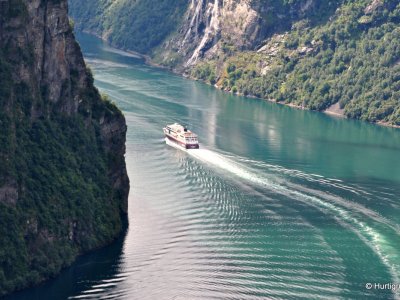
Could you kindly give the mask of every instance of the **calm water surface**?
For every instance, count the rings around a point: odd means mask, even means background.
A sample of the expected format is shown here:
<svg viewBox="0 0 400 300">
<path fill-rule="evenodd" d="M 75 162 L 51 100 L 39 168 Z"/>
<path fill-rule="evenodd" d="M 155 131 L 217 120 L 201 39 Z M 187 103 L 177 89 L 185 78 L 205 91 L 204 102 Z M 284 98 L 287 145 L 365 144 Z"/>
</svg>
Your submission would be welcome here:
<svg viewBox="0 0 400 300">
<path fill-rule="evenodd" d="M 392 299 L 400 298 L 400 291 L 366 289 L 366 283 L 400 283 L 400 130 L 380 127 L 360 122 L 334 118 L 318 113 L 297 110 L 258 100 L 232 96 L 205 85 L 185 79 L 146 65 L 139 59 L 110 48 L 95 38 L 80 34 L 78 38 L 86 58 L 94 73 L 97 86 L 111 97 L 125 113 L 128 129 L 126 158 L 132 187 L 129 199 L 129 229 L 119 241 L 110 247 L 83 257 L 59 277 L 39 287 L 15 295 L 9 300 L 26 299 Z M 202 149 L 183 152 L 166 145 L 162 135 L 163 125 L 176 121 L 186 124 L 199 135 Z"/>
</svg>

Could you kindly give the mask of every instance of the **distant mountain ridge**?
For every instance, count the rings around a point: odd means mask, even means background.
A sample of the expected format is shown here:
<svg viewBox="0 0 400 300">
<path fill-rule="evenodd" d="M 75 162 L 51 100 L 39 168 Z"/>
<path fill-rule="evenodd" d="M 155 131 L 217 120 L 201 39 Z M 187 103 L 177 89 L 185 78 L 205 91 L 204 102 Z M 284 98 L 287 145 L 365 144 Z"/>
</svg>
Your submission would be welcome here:
<svg viewBox="0 0 400 300">
<path fill-rule="evenodd" d="M 399 89 L 400 63 L 400 40 L 399 36 L 400 4 L 395 0 L 357 0 L 353 1 L 337 0 L 326 1 L 308 0 L 196 0 L 189 1 L 121 0 L 90 0 L 92 9 L 85 8 L 78 0 L 70 0 L 71 14 L 80 30 L 85 30 L 101 36 L 117 47 L 150 55 L 154 62 L 235 93 L 255 96 L 304 108 L 322 111 L 329 109 L 347 117 L 400 126 L 400 93 Z"/>
</svg>

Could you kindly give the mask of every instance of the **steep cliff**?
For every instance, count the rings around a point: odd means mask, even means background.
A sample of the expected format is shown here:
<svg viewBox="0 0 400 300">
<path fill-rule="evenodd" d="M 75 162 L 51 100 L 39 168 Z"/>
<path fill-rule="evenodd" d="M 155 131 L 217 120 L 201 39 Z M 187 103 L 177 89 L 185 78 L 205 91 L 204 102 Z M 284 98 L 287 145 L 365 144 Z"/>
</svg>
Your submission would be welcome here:
<svg viewBox="0 0 400 300">
<path fill-rule="evenodd" d="M 107 2 L 112 7 L 124 8 L 124 19 L 116 18 L 120 14 L 113 14 L 113 9 L 108 9 L 106 14 L 100 13 L 87 22 L 82 16 L 89 16 L 78 0 L 68 0 L 76 9 L 71 13 L 81 28 L 100 33 L 106 40 L 113 41 L 115 36 L 127 42 L 115 45 L 149 54 L 155 62 L 179 72 L 204 81 L 230 92 L 254 96 L 303 108 L 322 111 L 334 108 L 337 113 L 353 118 L 400 126 L 400 96 L 399 87 L 400 65 L 399 37 L 400 5 L 397 0 L 356 0 L 352 1 L 338 0 L 323 1 L 309 0 L 191 0 L 185 10 L 175 10 L 178 6 L 178 0 L 170 1 L 167 6 L 152 2 L 149 6 L 154 11 L 164 11 L 166 16 L 171 16 L 170 11 L 182 16 L 171 19 L 160 14 L 157 22 L 150 22 L 154 14 L 138 13 L 138 7 L 146 4 L 146 0 L 91 0 L 96 8 Z M 132 31 L 144 33 L 142 39 L 158 43 L 148 43 L 144 50 L 134 46 L 129 38 Z M 165 25 L 162 36 L 143 28 L 159 28 L 152 23 Z M 112 19 L 120 24 L 119 31 L 116 26 L 110 31 L 105 30 Z M 130 22 L 148 26 L 144 27 L 132 27 Z M 97 24 L 91 27 L 86 24 Z"/>
<path fill-rule="evenodd" d="M 126 126 L 122 113 L 112 104 L 101 97 L 93 84 L 92 75 L 85 65 L 79 46 L 75 40 L 67 14 L 67 0 L 7 0 L 0 2 L 0 207 L 0 295 L 35 284 L 58 273 L 61 269 L 69 264 L 81 253 L 103 246 L 116 238 L 123 228 L 126 219 L 129 185 L 124 158 Z"/>
<path fill-rule="evenodd" d="M 179 63 L 186 67 L 192 66 L 202 59 L 209 59 L 218 57 L 226 49 L 241 51 L 255 50 L 268 38 L 275 33 L 290 30 L 293 22 L 307 17 L 314 23 L 326 19 L 337 7 L 340 1 L 331 1 L 327 3 L 311 0 L 283 1 L 241 0 L 192 0 L 178 31 L 173 38 L 167 41 L 162 47 L 164 53 L 178 52 L 183 60 Z M 169 60 L 168 56 L 161 58 L 165 61 Z"/>
</svg>

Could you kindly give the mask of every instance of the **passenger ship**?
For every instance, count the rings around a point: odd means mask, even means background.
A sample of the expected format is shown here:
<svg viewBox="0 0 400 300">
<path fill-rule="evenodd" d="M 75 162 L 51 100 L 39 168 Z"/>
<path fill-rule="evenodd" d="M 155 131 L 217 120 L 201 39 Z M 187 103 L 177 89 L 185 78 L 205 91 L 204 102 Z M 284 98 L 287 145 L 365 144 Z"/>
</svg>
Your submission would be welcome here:
<svg viewBox="0 0 400 300">
<path fill-rule="evenodd" d="M 169 141 L 176 145 L 185 149 L 198 149 L 199 145 L 197 135 L 192 132 L 185 127 L 177 123 L 174 124 L 170 125 L 168 125 L 163 128 L 167 143 Z"/>
</svg>

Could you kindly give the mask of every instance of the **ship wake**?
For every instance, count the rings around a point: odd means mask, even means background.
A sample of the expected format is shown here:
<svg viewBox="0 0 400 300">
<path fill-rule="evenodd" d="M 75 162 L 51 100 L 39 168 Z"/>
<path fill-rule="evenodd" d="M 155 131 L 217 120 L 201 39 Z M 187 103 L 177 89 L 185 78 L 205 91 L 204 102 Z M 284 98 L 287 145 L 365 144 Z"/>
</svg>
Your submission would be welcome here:
<svg viewBox="0 0 400 300">
<path fill-rule="evenodd" d="M 400 274 L 400 256 L 396 246 L 389 242 L 389 238 L 384 237 L 388 233 L 391 237 L 400 242 L 400 231 L 398 225 L 393 223 L 364 206 L 339 196 L 319 190 L 307 188 L 299 184 L 291 182 L 285 174 L 290 173 L 294 176 L 310 181 L 319 181 L 323 184 L 330 183 L 337 188 L 346 189 L 355 194 L 367 193 L 368 192 L 347 186 L 334 179 L 328 179 L 316 174 L 308 175 L 296 170 L 289 170 L 284 168 L 246 159 L 228 154 L 222 154 L 206 149 L 198 149 L 194 150 L 185 150 L 189 155 L 220 172 L 244 183 L 257 186 L 285 196 L 293 200 L 302 202 L 312 206 L 318 209 L 324 213 L 334 217 L 341 225 L 351 229 L 368 246 L 378 255 L 391 274 L 394 282 L 399 282 Z"/>
</svg>

